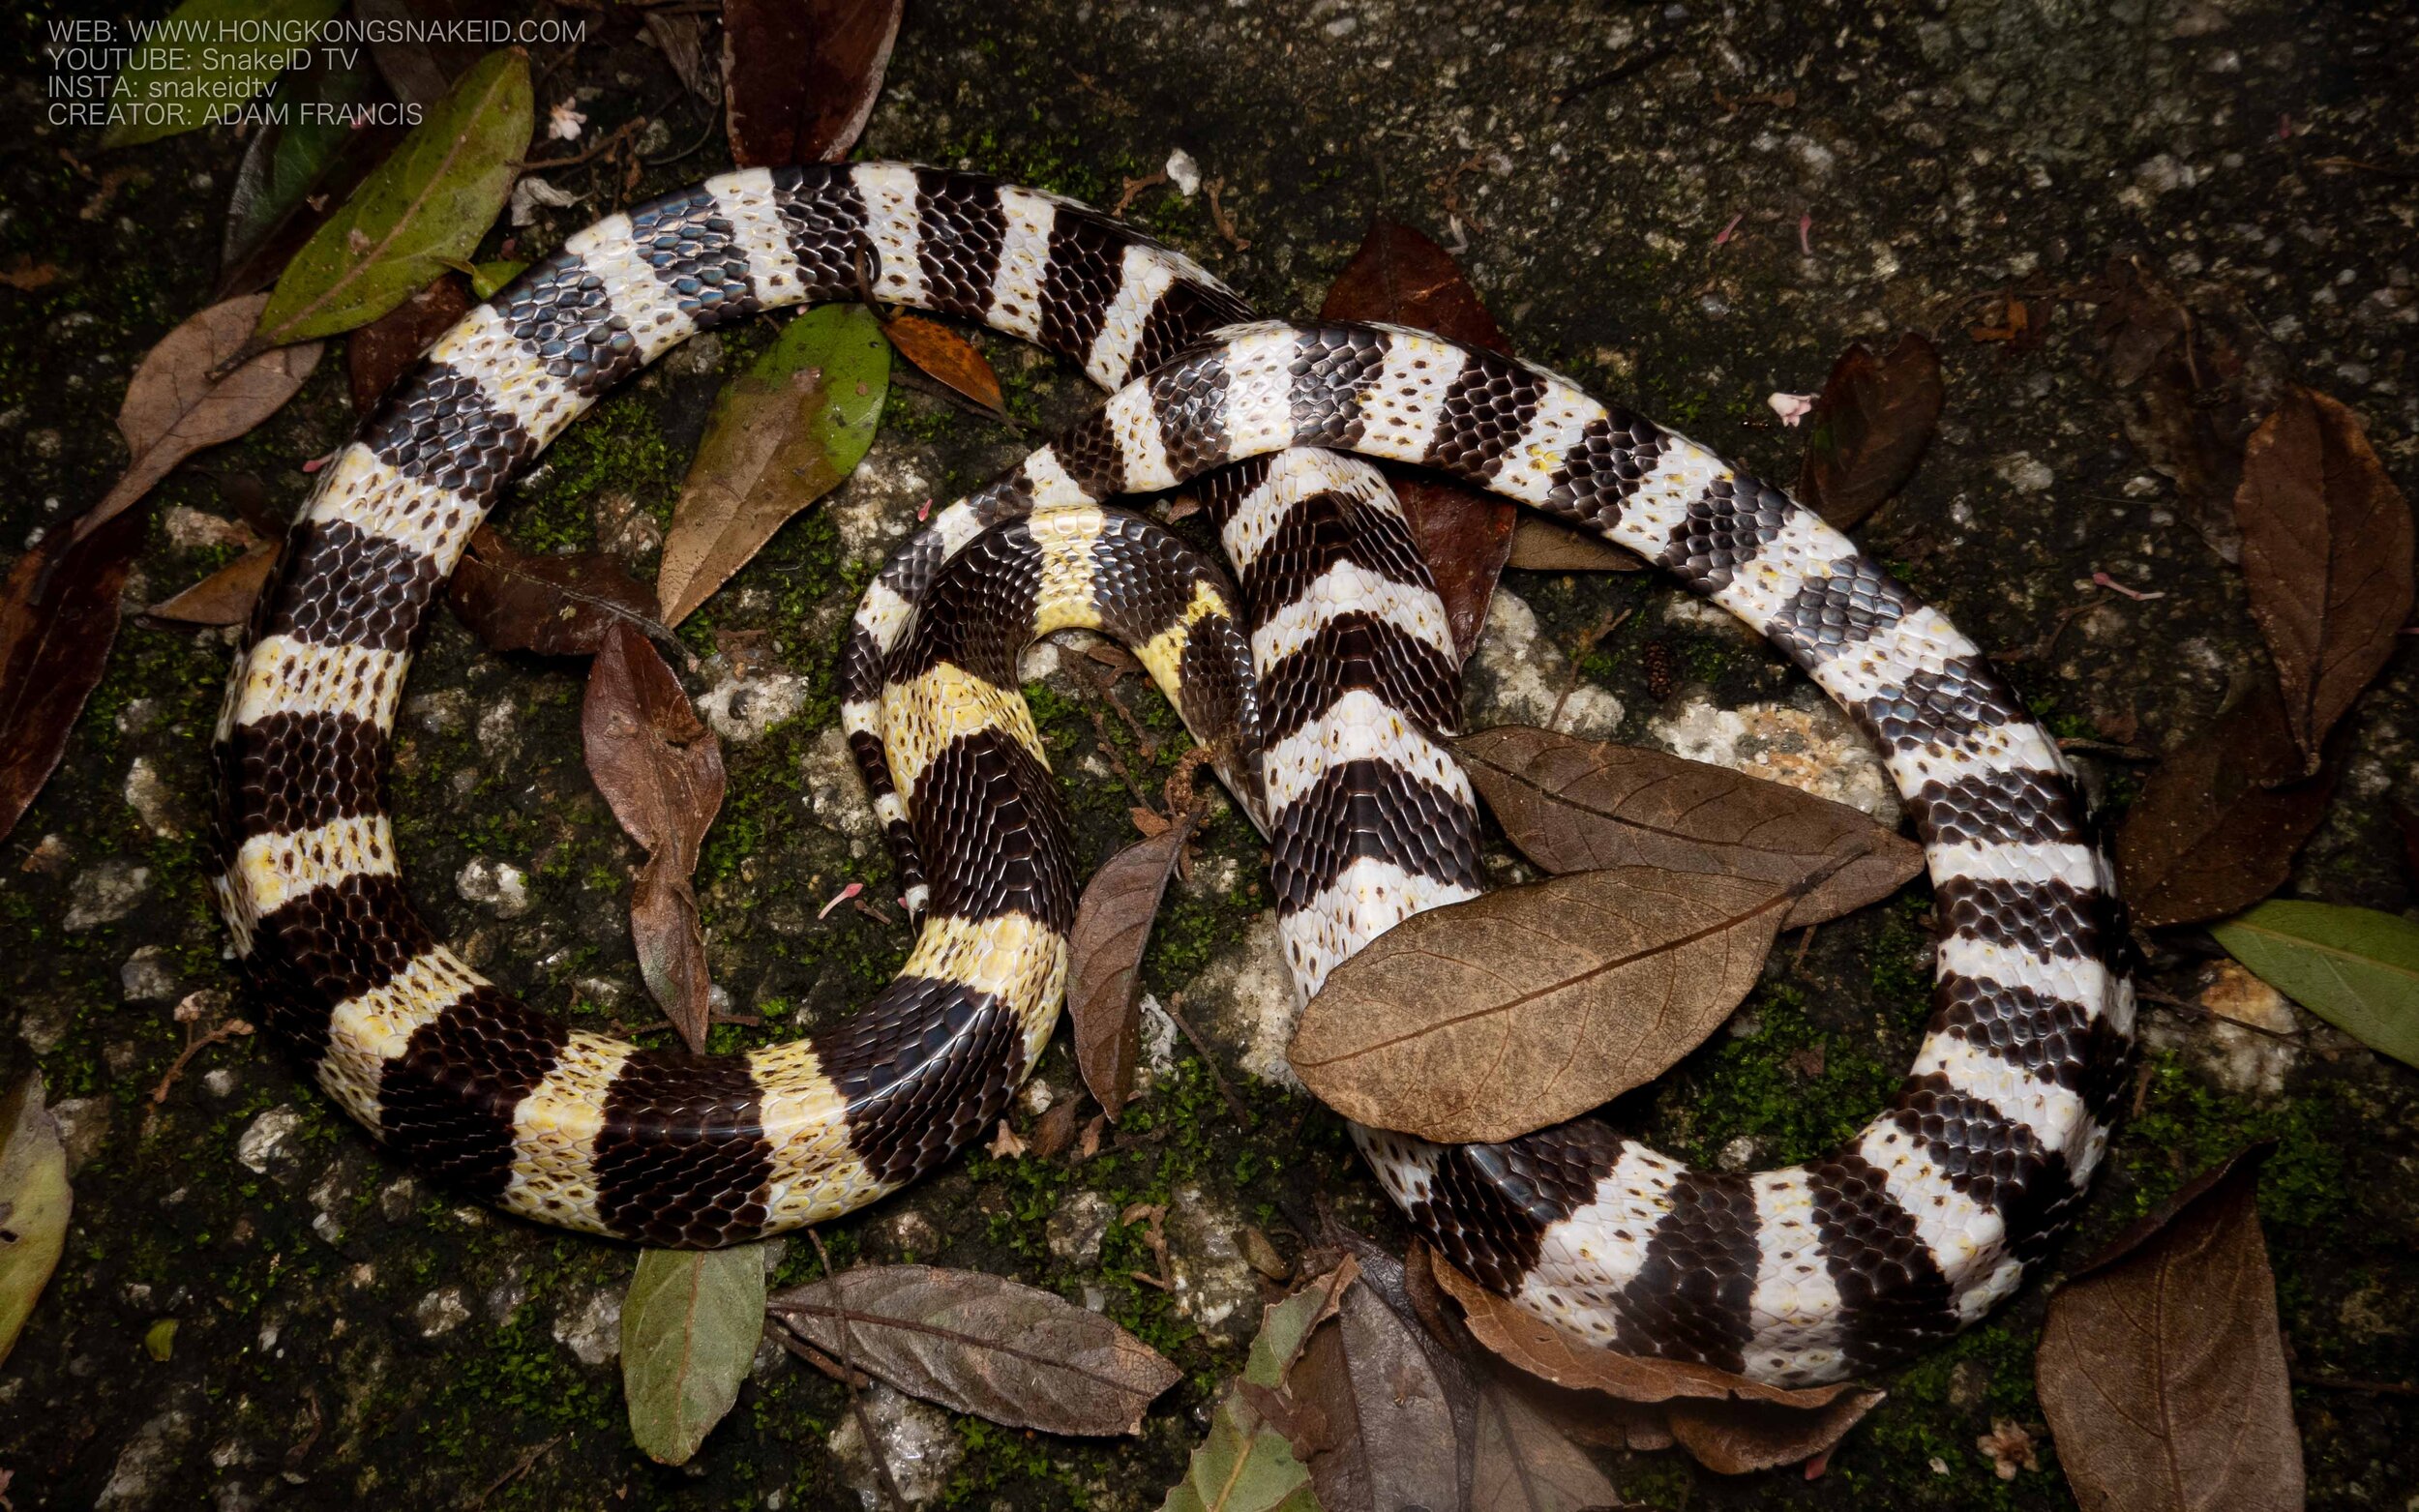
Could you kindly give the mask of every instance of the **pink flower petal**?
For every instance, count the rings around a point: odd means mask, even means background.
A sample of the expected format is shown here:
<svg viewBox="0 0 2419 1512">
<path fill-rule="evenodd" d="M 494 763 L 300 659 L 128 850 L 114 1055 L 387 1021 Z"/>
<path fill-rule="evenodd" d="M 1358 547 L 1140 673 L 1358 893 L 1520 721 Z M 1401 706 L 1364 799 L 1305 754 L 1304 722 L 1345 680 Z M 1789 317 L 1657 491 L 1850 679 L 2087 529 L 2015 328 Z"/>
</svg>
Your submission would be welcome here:
<svg viewBox="0 0 2419 1512">
<path fill-rule="evenodd" d="M 836 907 L 860 894 L 864 886 L 863 882 L 851 882 L 827 902 L 819 912 L 818 919 L 823 919 Z"/>
<path fill-rule="evenodd" d="M 1731 239 L 1738 226 L 1744 219 L 1744 212 L 1733 216 L 1712 243 L 1715 248 L 1721 248 Z"/>
</svg>

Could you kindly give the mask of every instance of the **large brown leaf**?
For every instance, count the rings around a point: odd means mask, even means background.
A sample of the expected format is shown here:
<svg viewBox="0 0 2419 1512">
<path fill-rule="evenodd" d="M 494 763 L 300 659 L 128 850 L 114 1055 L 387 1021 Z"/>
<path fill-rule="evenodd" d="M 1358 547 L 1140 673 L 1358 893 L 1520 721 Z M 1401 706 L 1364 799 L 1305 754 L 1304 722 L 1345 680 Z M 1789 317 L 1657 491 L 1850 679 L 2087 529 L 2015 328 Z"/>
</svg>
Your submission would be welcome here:
<svg viewBox="0 0 2419 1512">
<path fill-rule="evenodd" d="M 676 676 L 642 632 L 625 621 L 612 625 L 592 665 L 582 710 L 582 733 L 588 770 L 624 830 L 650 854 L 633 893 L 631 926 L 643 977 L 665 1012 L 694 1050 L 702 1051 L 709 1014 L 702 935 L 691 879 L 702 841 L 724 797 L 726 776 L 716 737 L 697 717 Z"/>
<path fill-rule="evenodd" d="M 1132 1096 L 1139 1052 L 1140 965 L 1169 875 L 1194 828 L 1193 814 L 1185 812 L 1160 833 L 1123 848 L 1100 869 L 1085 889 L 1071 934 L 1067 995 L 1079 1068 L 1090 1090 L 1113 1121 Z"/>
<path fill-rule="evenodd" d="M 1510 355 L 1508 342 L 1451 255 L 1426 236 L 1401 222 L 1375 217 L 1359 251 L 1330 287 L 1320 312 L 1322 319 L 1391 322 Z M 1517 507 L 1508 501 L 1389 466 L 1387 470 L 1446 607 L 1457 650 L 1466 659 L 1485 619 L 1488 605 L 1511 548 Z"/>
<path fill-rule="evenodd" d="M 1456 741 L 1465 768 L 1511 841 L 1535 863 L 1555 875 L 1637 865 L 1798 885 L 1825 870 L 1829 875 L 1794 903 L 1781 926 L 1786 929 L 1821 922 L 1886 898 L 1921 872 L 1922 848 L 1853 808 L 1723 768 L 1649 750 L 1593 741 L 1528 726 L 1498 726 Z"/>
<path fill-rule="evenodd" d="M 1482 1379 L 1478 1398 L 1472 1506 L 1497 1512 L 1588 1512 L 1626 1504 L 1597 1466 L 1539 1410 L 1507 1385 L 1490 1378 Z"/>
<path fill-rule="evenodd" d="M 471 309 L 468 282 L 457 273 L 438 279 L 375 320 L 349 333 L 346 339 L 347 378 L 355 413 L 367 416 L 396 381 L 431 345 Z"/>
<path fill-rule="evenodd" d="M 915 315 L 896 314 L 883 323 L 883 333 L 894 348 L 918 370 L 984 409 L 1003 413 L 1004 399 L 1000 380 L 986 358 L 964 336 L 941 323 Z"/>
<path fill-rule="evenodd" d="M 1182 1377 L 1168 1361 L 1114 1322 L 1050 1293 L 986 1273 L 916 1265 L 858 1266 L 832 1278 L 778 1292 L 767 1303 L 772 1317 L 801 1340 L 911 1395 L 1005 1425 L 1065 1435 L 1100 1436 L 1136 1433 L 1147 1406 Z"/>
<path fill-rule="evenodd" d="M 2388 661 L 2413 598 L 2413 523 L 2409 506 L 2383 470 L 2355 414 L 2330 397 L 2295 387 L 2249 441 L 2236 506 L 2251 605 L 2279 670 L 2288 726 L 2302 753 L 2305 774 L 2318 770 L 2325 734 Z"/>
<path fill-rule="evenodd" d="M 1776 1387 L 1706 1365 L 1617 1353 L 1574 1338 L 1482 1287 L 1435 1256 L 1427 1263 L 1438 1284 L 1463 1307 L 1465 1324 L 1478 1342 L 1508 1363 L 1568 1391 L 1598 1392 L 1620 1403 L 1657 1407 L 1669 1434 L 1711 1470 L 1731 1475 L 1800 1462 L 1832 1449 L 1887 1394 L 1843 1383 L 1803 1388 Z M 1626 1436 L 1643 1444 L 1632 1422 L 1616 1414 Z"/>
<path fill-rule="evenodd" d="M 654 628 L 655 593 L 630 577 L 614 557 L 598 551 L 560 556 L 528 554 L 484 524 L 476 530 L 449 586 L 448 601 L 457 616 L 492 649 L 569 656 L 596 654 L 609 628 L 620 624 L 643 631 Z"/>
<path fill-rule="evenodd" d="M 75 534 L 86 536 L 137 501 L 189 455 L 247 433 L 286 402 L 317 365 L 322 347 L 315 341 L 260 352 L 219 378 L 213 372 L 244 348 L 268 296 L 257 294 L 229 300 L 201 311 L 171 331 L 146 354 L 129 385 L 116 422 L 134 456 L 127 471 L 102 501 L 74 523 Z"/>
<path fill-rule="evenodd" d="M 1419 914 L 1388 932 L 1340 967 L 1307 1007 L 1289 1049 L 1289 1059 L 1309 1088 L 1348 1118 L 1439 1141 L 1502 1141 L 1569 1118 L 1659 1075 L 1717 1027 L 1752 986 L 1796 890 L 1768 881 L 1631 866 L 1557 877 Z"/>
<path fill-rule="evenodd" d="M 741 167 L 840 161 L 862 133 L 880 89 L 901 20 L 905 0 L 726 0 L 721 66 L 728 133 L 733 160 Z"/>
<path fill-rule="evenodd" d="M 5 839 L 43 786 L 63 753 L 73 726 L 103 672 L 121 617 L 120 597 L 134 556 L 144 537 L 144 515 L 132 513 L 119 515 L 80 541 L 65 528 L 54 529 L 16 561 L 0 592 L 0 839 Z"/>
<path fill-rule="evenodd" d="M 2305 1480 L 2271 1273 L 2255 1209 L 2258 1152 L 2236 1156 L 2189 1186 L 2166 1209 L 2142 1223 L 2051 1295 L 2036 1361 L 2037 1386 L 2065 1474 L 2086 1512 L 2299 1512 Z"/>
<path fill-rule="evenodd" d="M 1910 332 L 1885 356 L 1877 358 L 1857 342 L 1837 360 L 1811 412 L 1806 452 L 1798 482 L 1798 497 L 1837 529 L 1851 529 L 1899 490 L 1912 476 L 1936 429 L 1945 400 L 1937 352 L 1923 336 Z"/>
<path fill-rule="evenodd" d="M 2226 916 L 2265 897 L 2285 882 L 2295 854 L 2325 815 L 2337 780 L 2331 768 L 2302 780 L 2300 755 L 2286 726 L 2285 710 L 2275 685 L 2264 678 L 2208 729 L 2183 743 L 2152 771 L 2118 833 L 2115 853 L 2124 896 L 2135 920 L 2149 927 L 2188 923 Z"/>
</svg>

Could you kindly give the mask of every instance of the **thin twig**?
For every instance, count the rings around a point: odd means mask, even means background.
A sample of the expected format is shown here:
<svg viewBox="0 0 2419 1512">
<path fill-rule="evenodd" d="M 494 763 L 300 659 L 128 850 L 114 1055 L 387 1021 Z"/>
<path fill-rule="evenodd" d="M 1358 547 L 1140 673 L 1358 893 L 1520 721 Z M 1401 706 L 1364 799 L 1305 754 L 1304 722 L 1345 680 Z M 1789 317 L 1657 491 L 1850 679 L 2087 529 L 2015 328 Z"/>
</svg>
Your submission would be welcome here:
<svg viewBox="0 0 2419 1512">
<path fill-rule="evenodd" d="M 1252 243 L 1239 236 L 1235 224 L 1222 205 L 1221 194 L 1226 186 L 1222 177 L 1209 182 L 1205 187 L 1214 226 L 1222 237 L 1238 252 L 1248 250 Z"/>
<path fill-rule="evenodd" d="M 2290 1371 L 2290 1378 L 2294 1382 L 2322 1389 L 2341 1390 L 2367 1394 L 2419 1396 L 2419 1382 L 2378 1380 L 2297 1370 Z"/>
<path fill-rule="evenodd" d="M 903 1507 L 908 1504 L 896 1482 L 854 1381 L 850 1379 L 857 1374 L 851 1358 L 850 1322 L 847 1309 L 837 1305 L 840 1294 L 836 1278 L 819 1230 L 811 1227 L 806 1230 L 817 1254 L 825 1284 L 832 1288 L 835 1303 L 833 1315 L 838 1329 L 843 1384 L 849 1395 L 851 1409 L 883 1490 L 891 1504 Z"/>
<path fill-rule="evenodd" d="M 182 1052 L 152 1090 L 150 1100 L 156 1106 L 164 1105 L 175 1083 L 196 1056 L 210 1046 L 231 1039 L 251 1035 L 254 1026 L 242 1019 L 231 1019 L 196 1036 L 189 1026 L 187 1043 Z"/>
<path fill-rule="evenodd" d="M 612 150 L 645 122 L 646 117 L 641 116 L 626 122 L 611 133 L 601 138 L 584 151 L 558 159 L 539 160 L 524 160 L 515 164 L 517 171 L 523 173 L 538 173 L 586 163 Z"/>
<path fill-rule="evenodd" d="M 1180 1029 L 1203 1059 L 1212 1078 L 1216 1088 L 1239 1123 L 1248 1129 L 1253 1126 L 1254 1120 L 1223 1074 L 1215 1057 L 1201 1036 L 1180 1013 L 1181 994 L 1174 993 L 1161 1009 Z"/>
<path fill-rule="evenodd" d="M 2299 1032 L 2279 1031 L 2218 1013 L 2202 1005 L 2179 998 L 2155 988 L 2136 984 L 2136 994 L 2141 1000 L 2204 1021 L 2226 1023 L 2251 1032 L 2290 1044 L 2300 1045 L 2302 1041 Z"/>
<path fill-rule="evenodd" d="M 528 1451 L 515 1464 L 479 1493 L 467 1505 L 471 1512 L 477 1512 L 492 1496 L 529 1471 L 536 1464 L 560 1443 L 567 1435 L 558 1435 Z"/>
<path fill-rule="evenodd" d="M 1122 217 L 1133 202 L 1144 191 L 1169 183 L 1169 176 L 1163 169 L 1140 178 L 1124 178 L 1120 197 L 1111 211 L 1113 216 Z"/>
</svg>

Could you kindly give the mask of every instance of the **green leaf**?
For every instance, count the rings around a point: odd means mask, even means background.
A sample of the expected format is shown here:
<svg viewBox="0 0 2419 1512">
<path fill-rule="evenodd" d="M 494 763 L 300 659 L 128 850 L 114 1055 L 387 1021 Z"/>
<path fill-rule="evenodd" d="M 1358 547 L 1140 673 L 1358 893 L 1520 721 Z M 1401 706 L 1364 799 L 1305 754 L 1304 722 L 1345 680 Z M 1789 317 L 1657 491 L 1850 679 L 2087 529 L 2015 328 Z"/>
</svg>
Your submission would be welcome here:
<svg viewBox="0 0 2419 1512">
<path fill-rule="evenodd" d="M 4 1363 L 61 1256 L 72 1204 L 64 1149 L 55 1121 L 45 1109 L 42 1076 L 35 1071 L 0 1103 L 0 1361 Z"/>
<path fill-rule="evenodd" d="M 471 264 L 469 272 L 472 294 L 482 302 L 491 298 L 531 264 L 525 260 L 501 259 Z"/>
<path fill-rule="evenodd" d="M 638 1447 L 662 1464 L 679 1465 L 689 1461 L 713 1426 L 732 1408 L 764 1329 L 764 1246 L 753 1244 L 710 1251 L 642 1251 L 621 1316 L 621 1358 L 630 1424 Z"/>
<path fill-rule="evenodd" d="M 137 118 L 112 124 L 102 139 L 103 148 L 117 148 L 168 137 L 211 124 L 215 116 L 233 114 L 281 73 L 296 49 L 276 44 L 218 41 L 220 29 L 258 23 L 274 28 L 328 20 L 339 9 L 339 0 L 187 0 L 167 19 L 160 35 L 134 50 L 115 82 L 110 104 L 134 109 Z"/>
<path fill-rule="evenodd" d="M 174 1339 L 179 1329 L 180 1320 L 173 1318 L 157 1319 L 146 1331 L 143 1343 L 146 1351 L 154 1361 L 166 1362 L 171 1358 Z"/>
<path fill-rule="evenodd" d="M 2254 974 L 2331 1023 L 2382 1053 L 2419 1067 L 2419 923 L 2375 909 L 2295 901 L 2270 901 L 2210 928 L 2222 945 Z"/>
<path fill-rule="evenodd" d="M 376 319 L 475 250 L 502 208 L 531 135 L 532 87 L 525 54 L 507 49 L 490 54 L 470 71 L 303 248 L 280 279 L 261 318 L 256 340 L 270 346 L 344 332 Z"/>
<path fill-rule="evenodd" d="M 362 107 L 377 81 L 367 66 L 343 70 L 311 69 L 293 81 L 288 101 L 301 106 L 289 121 L 258 130 L 245 151 L 229 199 L 222 246 L 222 279 L 233 282 L 222 292 L 251 292 L 268 282 L 285 255 L 299 248 L 323 212 L 334 208 L 329 198 L 319 198 L 317 210 L 306 202 L 315 195 L 340 195 L 359 182 L 401 133 L 400 127 L 356 129 L 347 113 Z"/>
<path fill-rule="evenodd" d="M 1320 1512 L 1307 1468 L 1296 1454 L 1284 1425 L 1271 1421 L 1271 1413 L 1287 1416 L 1295 1408 L 1284 1392 L 1286 1377 L 1313 1329 L 1335 1313 L 1343 1293 L 1358 1278 L 1358 1264 L 1348 1258 L 1343 1266 L 1312 1281 L 1284 1300 L 1267 1307 L 1240 1380 L 1231 1383 L 1214 1413 L 1207 1437 L 1191 1457 L 1184 1479 L 1170 1491 L 1160 1512 Z"/>
<path fill-rule="evenodd" d="M 888 385 L 890 347 L 874 313 L 860 306 L 832 305 L 811 310 L 791 323 L 773 346 L 748 371 L 725 384 L 685 481 L 663 549 L 657 586 L 663 623 L 675 626 L 755 555 L 783 523 L 847 477 L 863 458 L 874 436 Z"/>
</svg>

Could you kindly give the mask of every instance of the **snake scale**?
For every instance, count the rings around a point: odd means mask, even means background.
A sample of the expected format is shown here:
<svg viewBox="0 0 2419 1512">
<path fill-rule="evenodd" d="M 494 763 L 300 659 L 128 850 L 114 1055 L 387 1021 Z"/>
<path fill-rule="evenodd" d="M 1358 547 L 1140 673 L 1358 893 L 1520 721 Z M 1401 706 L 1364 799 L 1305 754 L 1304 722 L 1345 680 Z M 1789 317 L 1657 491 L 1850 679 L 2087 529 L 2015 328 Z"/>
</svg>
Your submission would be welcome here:
<svg viewBox="0 0 2419 1512">
<path fill-rule="evenodd" d="M 541 1222 L 669 1247 L 729 1244 L 833 1217 L 913 1180 L 998 1118 L 1057 1021 L 1076 890 L 1066 819 L 1015 672 L 1033 637 L 1084 625 L 1131 644 L 1270 843 L 1281 934 L 1303 998 L 1350 953 L 1403 917 L 1478 893 L 1478 815 L 1447 741 L 1459 718 L 1458 671 L 1442 607 L 1391 494 L 1362 456 L 1426 464 L 1634 548 L 1763 633 L 1873 734 L 1925 844 L 1941 925 L 1934 1015 L 1910 1079 L 1858 1138 L 1807 1166 L 1753 1174 L 1692 1171 L 1585 1118 L 1501 1144 L 1442 1147 L 1376 1129 L 1356 1134 L 1385 1186 L 1444 1255 L 1538 1315 L 1628 1351 L 1696 1360 L 1792 1385 L 1880 1368 L 1977 1319 L 2009 1293 L 2063 1229 L 2103 1154 L 2132 1047 L 2122 912 L 2060 754 L 1969 641 L 1816 517 L 1691 443 L 1538 369 L 1404 329 L 1264 323 L 1192 261 L 1072 202 L 961 172 L 868 163 L 734 172 L 585 228 L 447 334 L 329 466 L 293 528 L 245 639 L 217 727 L 219 901 L 267 1028 L 397 1158 L 453 1189 Z M 435 940 L 405 899 L 384 804 L 383 768 L 416 631 L 503 484 L 602 393 L 688 336 L 777 307 L 860 295 L 983 321 L 1070 358 L 1111 397 L 1010 473 L 937 514 L 868 587 L 843 655 L 844 720 L 921 926 L 903 973 L 848 1022 L 744 1054 L 702 1058 L 567 1026 L 485 980 Z M 1103 501 L 1197 479 L 1240 587 L 1173 534 Z"/>
</svg>

